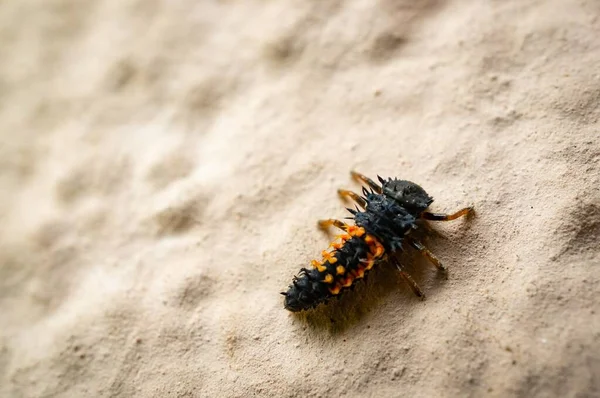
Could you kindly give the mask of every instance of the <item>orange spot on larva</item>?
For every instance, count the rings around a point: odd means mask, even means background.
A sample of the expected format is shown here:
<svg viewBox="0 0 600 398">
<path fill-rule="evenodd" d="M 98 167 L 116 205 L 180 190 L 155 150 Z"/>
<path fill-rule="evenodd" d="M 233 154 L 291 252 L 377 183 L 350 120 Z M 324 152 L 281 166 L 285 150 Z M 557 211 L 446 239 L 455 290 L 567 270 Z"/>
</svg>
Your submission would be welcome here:
<svg viewBox="0 0 600 398">
<path fill-rule="evenodd" d="M 370 235 L 367 235 L 367 237 L 365 237 L 365 242 L 368 243 L 370 252 L 373 254 L 373 257 L 378 258 L 382 256 L 384 254 L 385 250 L 383 246 L 377 239 Z"/>
<path fill-rule="evenodd" d="M 353 280 L 352 276 L 348 276 L 345 280 L 342 281 L 343 287 L 350 287 L 352 285 L 353 281 Z"/>
<path fill-rule="evenodd" d="M 356 279 L 362 279 L 364 276 L 365 269 L 361 267 L 359 267 L 354 271 Z"/>
<path fill-rule="evenodd" d="M 351 239 L 351 236 L 348 234 L 340 234 L 335 236 L 335 239 L 339 239 L 343 242 L 347 241 L 347 240 Z"/>
<path fill-rule="evenodd" d="M 345 268 L 343 266 L 339 265 L 336 269 L 337 275 L 343 275 L 345 272 Z"/>
<path fill-rule="evenodd" d="M 322 254 L 323 258 L 331 264 L 333 264 L 337 262 L 337 258 L 332 254 L 332 252 L 323 251 Z"/>
<path fill-rule="evenodd" d="M 347 231 L 350 236 L 353 236 L 360 237 L 366 233 L 366 232 L 364 229 L 364 228 L 354 225 L 347 227 Z"/>
<path fill-rule="evenodd" d="M 340 293 L 341 288 L 339 284 L 336 284 L 335 286 L 328 289 L 331 294 L 336 295 Z"/>
<path fill-rule="evenodd" d="M 344 244 L 340 242 L 333 242 L 328 246 L 330 247 L 337 250 L 342 248 Z"/>
<path fill-rule="evenodd" d="M 333 275 L 330 274 L 326 274 L 323 280 L 325 283 L 329 283 L 328 284 L 333 282 L 333 279 L 334 281 Z"/>
<path fill-rule="evenodd" d="M 371 235 L 367 235 L 365 238 L 365 241 L 369 246 L 370 251 L 374 254 L 375 257 L 380 257 L 385 251 L 385 250 L 382 245 L 376 238 Z"/>
<path fill-rule="evenodd" d="M 312 260 L 310 264 L 320 272 L 323 272 L 327 270 L 327 268 L 326 267 L 321 264 L 323 263 L 321 263 L 316 260 Z"/>
</svg>

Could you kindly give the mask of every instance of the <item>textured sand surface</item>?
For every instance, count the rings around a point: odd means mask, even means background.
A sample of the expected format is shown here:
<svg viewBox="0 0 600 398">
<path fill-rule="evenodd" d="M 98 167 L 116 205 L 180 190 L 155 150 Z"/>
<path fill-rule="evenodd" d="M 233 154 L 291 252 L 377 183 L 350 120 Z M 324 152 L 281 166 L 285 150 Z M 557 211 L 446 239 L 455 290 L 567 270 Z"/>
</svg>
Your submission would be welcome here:
<svg viewBox="0 0 600 398">
<path fill-rule="evenodd" d="M 81 397 L 85 396 L 316 397 L 598 397 L 600 392 L 600 2 L 591 0 L 499 1 L 454 0 L 304 1 L 21 0 L 0 2 L 0 395 L 4 397 Z M 447 280 L 410 250 L 404 260 L 428 297 L 419 302 L 393 269 L 379 268 L 365 284 L 335 303 L 299 317 L 284 310 L 280 294 L 298 270 L 325 249 L 330 238 L 316 228 L 316 219 L 347 216 L 334 191 L 340 187 L 357 188 L 348 175 L 352 168 L 369 175 L 395 176 L 421 183 L 435 199 L 434 211 L 450 211 L 473 204 L 477 212 L 474 218 L 436 225 L 426 242 L 449 269 Z"/>
</svg>

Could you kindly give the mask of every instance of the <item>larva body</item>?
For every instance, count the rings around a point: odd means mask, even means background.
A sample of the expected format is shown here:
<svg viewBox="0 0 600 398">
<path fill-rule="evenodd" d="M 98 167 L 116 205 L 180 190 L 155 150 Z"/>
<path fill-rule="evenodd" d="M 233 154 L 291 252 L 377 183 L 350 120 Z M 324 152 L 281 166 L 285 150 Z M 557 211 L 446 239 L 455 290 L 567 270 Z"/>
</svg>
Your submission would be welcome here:
<svg viewBox="0 0 600 398">
<path fill-rule="evenodd" d="M 352 214 L 355 225 L 349 225 L 337 220 L 323 220 L 318 223 L 323 227 L 332 225 L 343 230 L 343 234 L 337 236 L 335 241 L 330 244 L 331 251 L 322 251 L 322 261 L 313 260 L 311 269 L 302 268 L 299 275 L 295 277 L 287 292 L 281 293 L 285 296 L 284 307 L 293 312 L 311 309 L 348 289 L 357 281 L 362 279 L 379 261 L 390 260 L 396 265 L 417 296 L 423 296 L 421 290 L 407 273 L 402 268 L 395 255 L 403 250 L 403 246 L 407 241 L 441 269 L 444 269 L 435 256 L 417 241 L 408 236 L 412 230 L 418 228 L 417 219 L 425 219 L 443 221 L 457 218 L 470 212 L 472 208 L 465 208 L 452 215 L 434 214 L 425 211 L 434 200 L 420 186 L 409 181 L 394 179 L 383 180 L 380 176 L 381 187 L 366 177 L 353 172 L 353 177 L 369 186 L 372 190 L 363 189 L 363 197 L 349 191 L 339 190 L 340 195 L 352 198 L 363 210 L 348 209 Z"/>
</svg>

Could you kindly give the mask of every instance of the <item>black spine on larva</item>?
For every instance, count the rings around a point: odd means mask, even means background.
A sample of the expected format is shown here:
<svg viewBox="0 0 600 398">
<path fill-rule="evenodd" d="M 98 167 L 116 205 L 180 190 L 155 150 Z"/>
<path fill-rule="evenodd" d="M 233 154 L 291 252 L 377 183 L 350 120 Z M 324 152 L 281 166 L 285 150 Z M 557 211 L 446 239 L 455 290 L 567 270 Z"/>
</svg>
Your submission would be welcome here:
<svg viewBox="0 0 600 398">
<path fill-rule="evenodd" d="M 339 264 L 343 266 L 349 271 L 359 268 L 360 260 L 365 258 L 369 249 L 363 238 L 354 237 L 345 242 L 342 248 L 334 251 L 333 254 L 337 260 L 333 265 L 327 262 L 323 264 L 327 269 L 323 272 L 320 272 L 316 269 L 302 269 L 300 273 L 289 287 L 287 292 L 282 293 L 285 297 L 284 304 L 285 308 L 293 312 L 310 309 L 315 307 L 319 304 L 328 300 L 333 296 L 329 291 L 331 285 L 323 281 L 326 274 L 336 275 L 336 268 Z"/>
<path fill-rule="evenodd" d="M 320 272 L 316 269 L 302 269 L 299 275 L 295 277 L 287 292 L 283 293 L 285 296 L 284 307 L 293 312 L 312 308 L 329 298 L 330 294 L 325 283 L 321 281 Z"/>
<path fill-rule="evenodd" d="M 345 245 L 340 249 L 336 251 L 336 257 L 338 260 L 334 266 L 343 265 L 347 271 L 354 271 L 360 266 L 360 260 L 364 260 L 366 258 L 369 251 L 369 246 L 364 240 L 364 236 L 362 237 L 354 237 L 347 241 Z"/>
<path fill-rule="evenodd" d="M 370 193 L 366 195 L 367 207 L 366 211 L 362 212 L 353 212 L 356 225 L 363 227 L 367 233 L 376 237 L 382 244 L 387 251 L 395 251 L 401 249 L 404 234 L 415 225 L 416 218 L 405 209 L 393 200 L 381 194 Z"/>
<path fill-rule="evenodd" d="M 434 200 L 417 184 L 404 180 L 393 179 L 384 180 L 380 178 L 383 194 L 377 194 L 372 191 L 368 192 L 363 188 L 363 193 L 367 203 L 365 212 L 352 211 L 356 224 L 364 228 L 366 232 L 373 235 L 380 240 L 387 252 L 401 250 L 402 244 L 405 233 L 415 226 L 415 222 L 420 215 Z"/>
</svg>

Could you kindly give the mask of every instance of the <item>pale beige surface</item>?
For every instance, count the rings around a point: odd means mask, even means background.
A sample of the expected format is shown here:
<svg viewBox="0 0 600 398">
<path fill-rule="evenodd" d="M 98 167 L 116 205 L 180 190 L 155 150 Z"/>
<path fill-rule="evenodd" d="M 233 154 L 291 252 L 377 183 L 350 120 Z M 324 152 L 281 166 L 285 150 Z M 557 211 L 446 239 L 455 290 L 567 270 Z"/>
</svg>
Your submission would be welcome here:
<svg viewBox="0 0 600 398">
<path fill-rule="evenodd" d="M 0 393 L 4 397 L 167 396 L 243 397 L 256 396 L 444 397 L 489 396 L 591 397 L 600 395 L 600 109 L 600 3 L 592 0 L 430 1 L 123 1 L 13 0 L 0 2 Z M 432 209 L 445 212 L 473 203 L 477 217 L 437 226 L 428 244 L 450 269 L 448 281 L 436 276 L 435 270 L 411 253 L 405 259 L 429 298 L 418 302 L 393 270 L 382 269 L 339 303 L 299 318 L 283 310 L 279 291 L 326 246 L 329 238 L 315 228 L 317 218 L 346 215 L 335 188 L 354 187 L 348 173 L 353 167 L 369 175 L 396 176 L 420 182 L 436 199 Z"/>
</svg>

